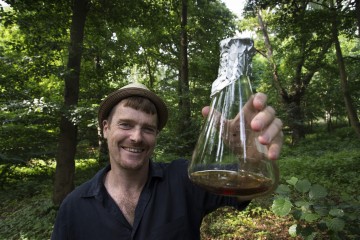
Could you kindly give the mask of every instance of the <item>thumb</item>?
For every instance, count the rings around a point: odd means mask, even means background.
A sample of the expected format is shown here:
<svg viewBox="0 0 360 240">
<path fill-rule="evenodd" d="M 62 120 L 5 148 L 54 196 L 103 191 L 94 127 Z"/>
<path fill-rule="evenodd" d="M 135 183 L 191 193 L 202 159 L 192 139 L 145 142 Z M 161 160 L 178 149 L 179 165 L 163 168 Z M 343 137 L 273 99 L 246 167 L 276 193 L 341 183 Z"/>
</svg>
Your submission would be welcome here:
<svg viewBox="0 0 360 240">
<path fill-rule="evenodd" d="M 205 118 L 209 115 L 210 109 L 210 107 L 208 106 L 204 107 L 203 106 L 202 113 L 203 117 Z"/>
</svg>

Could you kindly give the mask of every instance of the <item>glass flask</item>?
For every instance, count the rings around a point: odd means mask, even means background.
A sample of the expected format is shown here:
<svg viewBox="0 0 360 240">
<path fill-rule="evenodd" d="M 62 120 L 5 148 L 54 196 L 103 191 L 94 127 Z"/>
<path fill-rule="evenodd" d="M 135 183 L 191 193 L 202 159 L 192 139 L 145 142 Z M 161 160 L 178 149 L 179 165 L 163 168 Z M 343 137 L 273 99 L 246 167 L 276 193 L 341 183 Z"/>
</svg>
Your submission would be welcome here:
<svg viewBox="0 0 360 240">
<path fill-rule="evenodd" d="M 258 139 L 259 133 L 251 130 L 250 125 L 251 120 L 256 114 L 253 109 L 249 108 L 253 94 L 249 78 L 251 71 L 251 59 L 255 52 L 253 41 L 248 38 L 234 38 L 223 39 L 220 43 L 221 52 L 218 78 L 212 83 L 210 111 L 201 131 L 188 168 L 189 178 L 196 184 L 213 193 L 221 195 L 235 196 L 241 199 L 246 200 L 272 193 L 278 184 L 279 172 L 275 161 L 267 159 L 267 147 L 259 143 Z"/>
</svg>

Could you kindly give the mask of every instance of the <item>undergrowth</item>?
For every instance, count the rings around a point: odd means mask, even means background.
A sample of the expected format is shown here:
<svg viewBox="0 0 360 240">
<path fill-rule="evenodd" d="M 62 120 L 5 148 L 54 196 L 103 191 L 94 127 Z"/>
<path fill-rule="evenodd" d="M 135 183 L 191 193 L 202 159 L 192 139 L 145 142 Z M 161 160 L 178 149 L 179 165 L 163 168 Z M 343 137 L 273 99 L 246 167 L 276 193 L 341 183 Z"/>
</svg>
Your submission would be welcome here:
<svg viewBox="0 0 360 240">
<path fill-rule="evenodd" d="M 46 162 L 41 160 L 34 160 L 25 165 L 21 165 L 13 167 L 12 171 L 7 173 L 6 178 L 6 182 L 1 186 L 0 193 L 0 240 L 40 240 L 49 239 L 52 231 L 57 209 L 53 204 L 51 199 L 53 182 L 53 176 L 55 168 L 55 163 L 52 159 Z M 79 184 L 85 181 L 93 175 L 101 167 L 94 159 L 76 160 L 76 182 Z"/>
</svg>

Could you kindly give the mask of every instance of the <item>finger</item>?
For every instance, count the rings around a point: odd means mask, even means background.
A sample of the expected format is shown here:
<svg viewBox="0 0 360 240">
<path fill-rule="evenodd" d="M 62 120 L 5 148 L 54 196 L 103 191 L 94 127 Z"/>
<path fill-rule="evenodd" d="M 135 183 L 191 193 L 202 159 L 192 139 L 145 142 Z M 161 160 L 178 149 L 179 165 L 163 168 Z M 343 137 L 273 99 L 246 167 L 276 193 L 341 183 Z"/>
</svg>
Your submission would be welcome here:
<svg viewBox="0 0 360 240">
<path fill-rule="evenodd" d="M 202 113 L 202 114 L 205 119 L 208 115 L 210 111 L 210 107 L 209 106 L 205 106 L 204 108 L 203 106 Z"/>
<path fill-rule="evenodd" d="M 268 158 L 272 160 L 275 160 L 279 158 L 281 150 L 283 143 L 283 133 L 282 131 L 274 138 L 273 142 L 269 145 L 268 150 Z"/>
<path fill-rule="evenodd" d="M 266 106 L 267 99 L 267 95 L 262 93 L 256 93 L 253 100 L 253 106 L 256 110 L 260 111 L 264 109 Z"/>
<path fill-rule="evenodd" d="M 243 109 L 243 110 L 245 114 L 245 118 L 248 123 L 251 122 L 255 115 L 260 111 L 264 110 L 264 108 L 266 108 L 267 95 L 262 93 L 256 93 L 256 94 L 251 96 L 244 106 Z"/>
<path fill-rule="evenodd" d="M 283 124 L 281 120 L 277 118 L 275 118 L 271 123 L 269 126 L 264 129 L 263 130 L 259 136 L 259 141 L 261 144 L 268 145 L 272 143 L 280 133 L 282 129 Z"/>
<path fill-rule="evenodd" d="M 251 121 L 250 125 L 252 130 L 256 131 L 260 131 L 262 130 L 272 123 L 275 117 L 275 111 L 272 107 L 268 106 L 263 110 L 255 115 L 255 116 Z"/>
<path fill-rule="evenodd" d="M 212 126 L 218 129 L 220 125 L 225 123 L 226 121 L 222 119 L 221 113 L 215 109 L 210 107 L 211 106 L 204 106 L 202 110 L 202 114 L 204 118 L 208 118 L 208 120 L 206 121 L 211 122 L 209 123 L 213 125 Z"/>
</svg>

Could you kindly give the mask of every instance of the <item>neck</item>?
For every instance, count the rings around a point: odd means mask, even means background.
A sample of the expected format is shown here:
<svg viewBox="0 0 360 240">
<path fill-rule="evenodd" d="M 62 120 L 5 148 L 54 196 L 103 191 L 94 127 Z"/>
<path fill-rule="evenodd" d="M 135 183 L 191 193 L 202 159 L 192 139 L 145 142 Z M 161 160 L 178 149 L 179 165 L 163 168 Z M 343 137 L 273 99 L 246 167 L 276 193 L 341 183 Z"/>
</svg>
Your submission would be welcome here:
<svg viewBox="0 0 360 240">
<path fill-rule="evenodd" d="M 120 191 L 141 191 L 147 180 L 148 176 L 149 168 L 148 166 L 135 171 L 134 170 L 120 169 L 117 168 L 112 165 L 110 170 L 105 177 L 104 181 L 106 188 L 107 188 Z"/>
</svg>

